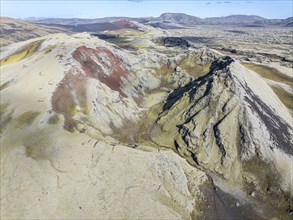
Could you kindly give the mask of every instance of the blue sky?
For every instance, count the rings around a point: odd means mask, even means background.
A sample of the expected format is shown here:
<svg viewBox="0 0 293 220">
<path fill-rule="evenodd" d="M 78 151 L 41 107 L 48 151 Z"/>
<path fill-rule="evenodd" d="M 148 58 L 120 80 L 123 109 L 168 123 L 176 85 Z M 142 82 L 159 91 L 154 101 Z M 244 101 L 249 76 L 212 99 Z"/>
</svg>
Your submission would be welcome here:
<svg viewBox="0 0 293 220">
<path fill-rule="evenodd" d="M 128 0 L 123 1 L 116 0 L 112 0 L 105 1 L 97 0 L 81 1 L 77 0 L 73 1 L 68 0 L 64 1 L 33 0 L 29 1 L 25 0 L 1 0 L 1 16 L 4 16 L 16 18 L 37 17 L 60 17 L 69 18 L 73 17 L 86 18 L 98 18 L 112 16 L 127 16 L 131 17 L 158 16 L 165 12 L 180 12 L 204 18 L 205 17 L 227 16 L 237 14 L 258 15 L 267 18 L 285 18 L 293 16 L 292 13 L 293 4 L 292 0 L 273 0 L 269 1 L 265 0 L 248 0 L 244 1 L 238 0 L 228 0 L 224 1 L 216 0 L 206 0 L 172 1 Z"/>
</svg>

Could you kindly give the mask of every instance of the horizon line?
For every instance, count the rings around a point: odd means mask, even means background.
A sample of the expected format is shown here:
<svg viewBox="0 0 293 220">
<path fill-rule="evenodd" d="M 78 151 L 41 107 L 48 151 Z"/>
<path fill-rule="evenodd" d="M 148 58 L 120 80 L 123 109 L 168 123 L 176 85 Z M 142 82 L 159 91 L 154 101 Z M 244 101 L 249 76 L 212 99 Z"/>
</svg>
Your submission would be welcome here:
<svg viewBox="0 0 293 220">
<path fill-rule="evenodd" d="M 31 16 L 20 18 L 22 17 L 20 17 L 0 16 L 2 18 L 6 17 L 7 18 L 11 18 L 21 20 L 25 20 L 31 18 L 40 19 L 44 18 L 45 19 L 84 19 L 91 20 L 109 18 L 151 18 L 157 18 L 159 17 L 164 14 L 184 14 L 190 16 L 196 17 L 201 19 L 214 18 L 221 18 L 235 16 L 257 16 L 268 20 L 281 19 L 285 19 L 292 18 L 293 16 L 280 18 L 268 18 L 255 14 L 239 14 L 227 15 L 219 16 L 203 17 L 199 17 L 195 15 L 188 14 L 181 12 L 165 12 L 158 16 L 158 17 L 154 16 L 143 16 L 139 17 L 123 16 L 115 16 L 97 17 L 93 18 L 87 17 L 89 18 L 81 17 L 53 17 L 49 16 L 45 17 Z"/>
</svg>

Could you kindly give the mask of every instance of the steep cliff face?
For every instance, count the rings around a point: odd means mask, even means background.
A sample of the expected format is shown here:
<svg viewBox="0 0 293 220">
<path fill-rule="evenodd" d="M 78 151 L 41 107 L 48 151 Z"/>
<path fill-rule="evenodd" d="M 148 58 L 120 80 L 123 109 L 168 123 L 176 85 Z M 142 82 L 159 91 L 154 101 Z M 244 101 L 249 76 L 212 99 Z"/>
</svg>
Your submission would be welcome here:
<svg viewBox="0 0 293 220">
<path fill-rule="evenodd" d="M 70 36 L 58 34 L 11 45 L 3 49 L 1 64 L 1 218 L 49 218 L 54 219 L 91 218 L 200 219 L 223 218 L 227 219 L 248 218 L 271 218 L 279 216 L 286 220 L 292 207 L 292 176 L 288 167 L 292 166 L 292 124 L 291 117 L 286 108 L 263 79 L 234 60 L 209 49 L 166 48 L 161 46 L 134 50 L 125 50 L 94 37 L 84 34 Z"/>
<path fill-rule="evenodd" d="M 268 85 L 260 78 L 250 72 L 230 57 L 224 57 L 214 61 L 209 74 L 191 82 L 184 87 L 178 89 L 171 93 L 162 107 L 161 111 L 149 130 L 152 141 L 161 146 L 173 149 L 197 167 L 205 171 L 223 184 L 227 186 L 235 185 L 243 190 L 243 194 L 249 198 L 249 194 L 257 195 L 254 202 L 265 201 L 284 212 L 291 209 L 290 198 L 292 198 L 292 174 L 287 170 L 292 164 L 292 123 L 291 118 L 285 106 L 281 103 Z M 255 198 L 250 196 L 251 201 Z"/>
</svg>

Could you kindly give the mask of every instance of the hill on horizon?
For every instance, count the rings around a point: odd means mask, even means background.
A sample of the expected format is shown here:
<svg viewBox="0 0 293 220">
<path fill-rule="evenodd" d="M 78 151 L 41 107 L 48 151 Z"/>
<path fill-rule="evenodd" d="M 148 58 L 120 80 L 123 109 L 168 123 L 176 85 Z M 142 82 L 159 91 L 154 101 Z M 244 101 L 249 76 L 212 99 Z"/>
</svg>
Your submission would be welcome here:
<svg viewBox="0 0 293 220">
<path fill-rule="evenodd" d="M 243 24 L 250 25 L 276 25 L 285 26 L 292 21 L 293 17 L 282 19 L 268 19 L 260 16 L 254 15 L 232 15 L 219 17 L 215 17 L 201 18 L 193 15 L 189 15 L 184 13 L 172 13 L 168 12 L 162 14 L 158 17 L 110 17 L 89 19 L 79 18 L 29 18 L 23 19 L 28 21 L 37 23 L 54 24 L 74 25 L 79 24 L 88 24 L 113 21 L 122 19 L 126 19 L 135 21 L 146 24 L 150 23 L 161 22 L 175 23 L 176 24 L 191 26 L 198 25 L 237 25 Z"/>
</svg>

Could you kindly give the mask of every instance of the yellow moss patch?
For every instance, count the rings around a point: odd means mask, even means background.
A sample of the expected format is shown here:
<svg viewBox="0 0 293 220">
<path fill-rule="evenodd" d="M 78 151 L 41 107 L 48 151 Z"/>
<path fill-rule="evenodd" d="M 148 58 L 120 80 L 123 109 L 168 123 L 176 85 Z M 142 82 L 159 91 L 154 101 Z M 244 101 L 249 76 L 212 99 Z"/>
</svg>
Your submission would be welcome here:
<svg viewBox="0 0 293 220">
<path fill-rule="evenodd" d="M 1 91 L 8 87 L 11 83 L 9 82 L 7 82 L 3 84 L 0 86 L 0 91 Z"/>
<path fill-rule="evenodd" d="M 6 103 L 4 104 L 0 104 L 0 115 L 1 119 L 2 117 L 5 113 L 6 112 L 9 105 Z"/>
<path fill-rule="evenodd" d="M 0 104 L 0 133 L 2 133 L 7 124 L 11 121 L 12 117 L 12 111 L 8 112 L 7 111 L 9 105 L 6 103 L 4 104 Z"/>
<path fill-rule="evenodd" d="M 261 76 L 268 79 L 272 80 L 276 82 L 284 83 L 289 85 L 293 85 L 293 81 L 292 78 L 283 74 L 279 71 L 277 69 L 262 65 L 255 64 L 251 63 L 242 63 L 242 65 L 251 70 L 257 73 Z"/>
<path fill-rule="evenodd" d="M 26 147 L 26 156 L 29 157 L 33 158 L 34 151 L 32 147 Z"/>
<path fill-rule="evenodd" d="M 157 76 L 159 76 L 161 79 L 161 88 L 163 87 L 170 88 L 174 89 L 174 85 L 175 84 L 171 83 L 171 78 L 173 70 L 172 68 L 168 68 L 167 64 L 162 62 L 160 62 L 160 67 L 158 68 L 154 68 L 155 71 Z"/>
<path fill-rule="evenodd" d="M 199 58 L 197 56 L 191 55 L 189 55 L 180 60 L 180 61 L 178 65 L 181 68 L 187 73 L 192 76 L 196 78 L 206 75 L 209 71 L 210 69 L 211 63 L 204 64 L 200 64 Z"/>
<path fill-rule="evenodd" d="M 259 196 L 263 198 L 263 201 L 266 201 L 265 206 L 274 210 L 276 214 L 277 212 L 280 219 L 287 219 L 288 214 L 283 211 L 290 207 L 290 198 L 285 191 L 279 189 L 280 182 L 278 181 L 283 178 L 281 178 L 280 174 L 272 164 L 263 161 L 257 157 L 250 160 L 243 163 L 243 170 L 242 175 L 246 183 L 244 186 L 244 190 L 249 193 L 255 191 Z"/>
<path fill-rule="evenodd" d="M 42 42 L 41 40 L 30 43 L 19 51 L 14 54 L 11 55 L 4 59 L 0 61 L 0 66 L 3 66 L 9 64 L 14 63 L 18 61 L 26 58 L 32 55 L 37 49 L 41 43 Z"/>
<path fill-rule="evenodd" d="M 48 123 L 52 125 L 58 124 L 58 123 L 60 120 L 59 116 L 56 114 L 52 116 L 48 119 Z"/>
<path fill-rule="evenodd" d="M 32 124 L 36 118 L 40 113 L 41 112 L 25 112 L 16 119 L 18 127 L 19 126 L 24 126 L 24 125 L 28 126 Z"/>
<path fill-rule="evenodd" d="M 55 49 L 56 46 L 50 46 L 45 48 L 45 52 L 43 53 L 47 54 L 49 53 L 54 49 Z"/>
<path fill-rule="evenodd" d="M 130 40 L 126 37 L 122 36 L 124 37 L 120 37 L 110 38 L 105 41 L 107 41 L 120 47 L 129 47 L 131 44 L 131 40 Z"/>
<path fill-rule="evenodd" d="M 293 95 L 289 93 L 283 89 L 282 89 L 278 87 L 272 87 L 273 90 L 278 97 L 287 108 L 293 111 Z"/>
</svg>

